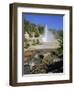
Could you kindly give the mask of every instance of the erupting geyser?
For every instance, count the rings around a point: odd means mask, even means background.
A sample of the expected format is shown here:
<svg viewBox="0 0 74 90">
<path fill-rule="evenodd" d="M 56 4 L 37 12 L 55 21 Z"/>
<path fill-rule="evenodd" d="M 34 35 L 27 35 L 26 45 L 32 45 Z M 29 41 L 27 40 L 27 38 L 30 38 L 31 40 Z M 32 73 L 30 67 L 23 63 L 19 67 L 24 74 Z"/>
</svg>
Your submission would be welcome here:
<svg viewBox="0 0 74 90">
<path fill-rule="evenodd" d="M 47 25 L 45 25 L 44 30 L 44 34 L 42 36 L 42 41 L 45 42 L 53 42 L 55 40 L 55 36 L 49 29 L 48 31 Z"/>
</svg>

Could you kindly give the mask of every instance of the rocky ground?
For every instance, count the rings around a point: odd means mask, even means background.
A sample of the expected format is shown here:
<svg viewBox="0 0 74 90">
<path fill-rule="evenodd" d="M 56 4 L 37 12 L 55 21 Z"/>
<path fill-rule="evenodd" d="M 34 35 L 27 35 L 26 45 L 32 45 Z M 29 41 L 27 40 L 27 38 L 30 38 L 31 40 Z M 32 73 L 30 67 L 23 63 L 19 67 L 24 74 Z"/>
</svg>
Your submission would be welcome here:
<svg viewBox="0 0 74 90">
<path fill-rule="evenodd" d="M 29 46 L 26 50 L 26 48 L 24 49 L 25 51 L 29 50 L 33 50 L 46 49 L 55 49 L 59 47 L 59 43 L 56 39 L 56 41 L 52 42 L 54 41 L 50 42 L 44 42 L 40 44 L 34 45 Z"/>
<path fill-rule="evenodd" d="M 26 56 L 24 58 L 24 74 L 31 74 L 46 73 L 52 73 L 50 72 L 55 73 L 59 73 L 63 72 L 63 56 L 59 57 L 57 56 L 54 49 L 50 50 L 52 49 L 41 49 L 37 50 L 39 49 L 35 50 L 27 51 L 25 53 Z"/>
</svg>

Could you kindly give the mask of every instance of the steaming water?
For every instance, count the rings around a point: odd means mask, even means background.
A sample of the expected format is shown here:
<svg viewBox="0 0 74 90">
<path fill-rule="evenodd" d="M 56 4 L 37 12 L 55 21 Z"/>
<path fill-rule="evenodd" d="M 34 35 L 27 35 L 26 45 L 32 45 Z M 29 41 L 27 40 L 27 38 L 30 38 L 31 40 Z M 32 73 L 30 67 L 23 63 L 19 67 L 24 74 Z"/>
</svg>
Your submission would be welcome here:
<svg viewBox="0 0 74 90">
<path fill-rule="evenodd" d="M 52 42 L 56 40 L 54 39 L 56 39 L 54 34 L 49 30 L 48 31 L 47 25 L 45 25 L 44 32 L 44 34 L 42 36 L 42 41 L 45 42 Z"/>
</svg>

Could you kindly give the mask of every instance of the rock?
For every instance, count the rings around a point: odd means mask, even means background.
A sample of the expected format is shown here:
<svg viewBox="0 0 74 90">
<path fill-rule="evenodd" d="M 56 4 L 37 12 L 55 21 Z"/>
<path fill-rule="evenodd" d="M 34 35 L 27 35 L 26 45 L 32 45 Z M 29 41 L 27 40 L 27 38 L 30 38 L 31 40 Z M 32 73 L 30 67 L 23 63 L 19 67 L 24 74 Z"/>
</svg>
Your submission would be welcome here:
<svg viewBox="0 0 74 90">
<path fill-rule="evenodd" d="M 32 70 L 32 73 L 35 74 L 42 73 L 46 73 L 47 71 L 47 66 L 41 63 L 42 64 L 35 65 Z"/>
<path fill-rule="evenodd" d="M 28 64 L 26 65 L 24 65 L 24 74 L 31 74 L 30 67 Z"/>
<path fill-rule="evenodd" d="M 54 56 L 53 58 L 52 54 L 48 53 L 47 52 L 44 56 L 43 60 L 41 61 L 45 64 L 48 65 L 53 63 Z"/>
</svg>

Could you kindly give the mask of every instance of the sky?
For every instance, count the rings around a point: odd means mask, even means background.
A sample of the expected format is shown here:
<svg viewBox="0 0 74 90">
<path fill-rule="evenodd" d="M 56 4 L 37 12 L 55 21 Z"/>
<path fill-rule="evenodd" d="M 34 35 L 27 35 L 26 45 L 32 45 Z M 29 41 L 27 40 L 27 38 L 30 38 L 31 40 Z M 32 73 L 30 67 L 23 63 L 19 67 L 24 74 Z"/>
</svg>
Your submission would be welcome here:
<svg viewBox="0 0 74 90">
<path fill-rule="evenodd" d="M 39 14 L 25 13 L 22 14 L 22 19 L 25 19 L 29 21 L 34 24 L 39 25 L 46 25 L 47 23 L 47 27 L 50 29 L 59 30 L 63 30 L 63 15 L 54 15 L 48 14 L 50 15 Z"/>
</svg>

